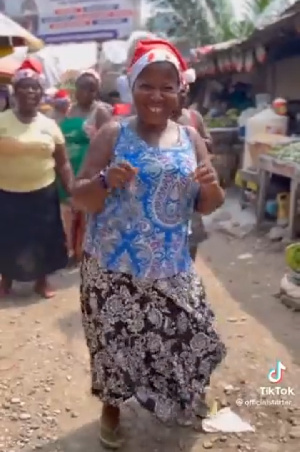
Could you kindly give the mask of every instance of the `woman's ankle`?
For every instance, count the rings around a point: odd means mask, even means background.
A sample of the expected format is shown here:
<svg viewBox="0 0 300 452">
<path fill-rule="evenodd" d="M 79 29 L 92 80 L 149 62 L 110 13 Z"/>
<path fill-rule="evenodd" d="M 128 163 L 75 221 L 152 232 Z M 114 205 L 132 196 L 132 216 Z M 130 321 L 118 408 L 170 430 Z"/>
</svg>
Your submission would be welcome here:
<svg viewBox="0 0 300 452">
<path fill-rule="evenodd" d="M 3 275 L 1 275 L 0 286 L 0 297 L 3 297 L 9 294 L 12 288 L 12 279 L 9 278 Z"/>
<path fill-rule="evenodd" d="M 35 291 L 36 293 L 44 298 L 48 299 L 53 297 L 55 296 L 55 292 L 51 286 L 48 280 L 47 276 L 46 276 L 39 278 L 35 283 Z"/>
</svg>

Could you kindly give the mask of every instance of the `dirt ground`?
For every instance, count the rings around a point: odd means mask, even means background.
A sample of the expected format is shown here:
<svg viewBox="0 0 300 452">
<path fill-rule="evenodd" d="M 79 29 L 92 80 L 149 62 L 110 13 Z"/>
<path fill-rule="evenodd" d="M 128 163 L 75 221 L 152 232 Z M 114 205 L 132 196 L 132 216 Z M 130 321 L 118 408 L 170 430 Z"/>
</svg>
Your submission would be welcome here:
<svg viewBox="0 0 300 452">
<path fill-rule="evenodd" d="M 274 295 L 278 290 L 280 280 L 284 272 L 283 254 L 270 248 L 255 236 L 250 236 L 245 239 L 231 239 L 220 233 L 214 233 L 200 248 L 197 263 L 198 270 L 205 280 L 210 301 L 217 315 L 219 329 L 228 348 L 228 356 L 214 376 L 208 400 L 218 399 L 220 407 L 228 405 L 254 426 L 257 432 L 246 434 L 208 434 L 187 428 L 172 429 L 163 426 L 133 402 L 128 403 L 123 409 L 123 418 L 129 440 L 123 452 L 200 452 L 207 450 L 230 452 L 294 452 L 299 451 L 300 437 L 299 395 L 300 391 L 300 316 L 284 307 Z M 78 275 L 76 270 L 56 276 L 55 281 L 60 289 L 56 298 L 50 301 L 39 301 L 30 295 L 30 288 L 17 286 L 15 296 L 0 304 L 0 452 L 11 452 L 40 450 L 44 452 L 98 452 L 102 450 L 98 440 L 99 403 L 89 395 L 89 362 L 81 328 L 78 297 Z M 285 388 L 291 387 L 296 393 L 285 398 L 280 395 L 261 397 L 260 387 L 269 387 L 268 372 L 275 364 L 278 359 L 287 367 L 281 386 Z M 284 398 L 286 406 L 273 405 Z"/>
</svg>

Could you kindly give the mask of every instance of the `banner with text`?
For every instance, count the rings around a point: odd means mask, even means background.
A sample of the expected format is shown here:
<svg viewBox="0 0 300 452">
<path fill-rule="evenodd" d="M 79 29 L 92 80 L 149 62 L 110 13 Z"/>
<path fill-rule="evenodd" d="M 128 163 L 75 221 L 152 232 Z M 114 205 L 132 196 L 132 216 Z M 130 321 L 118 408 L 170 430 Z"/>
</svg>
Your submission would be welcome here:
<svg viewBox="0 0 300 452">
<path fill-rule="evenodd" d="M 124 39 L 128 38 L 138 25 L 138 19 L 140 15 L 140 7 L 141 1 L 137 0 L 25 0 L 0 0 L 0 11 L 15 20 L 35 35 L 42 39 L 47 43 L 80 42 L 97 40 L 98 41 L 104 41 L 114 39 Z"/>
</svg>

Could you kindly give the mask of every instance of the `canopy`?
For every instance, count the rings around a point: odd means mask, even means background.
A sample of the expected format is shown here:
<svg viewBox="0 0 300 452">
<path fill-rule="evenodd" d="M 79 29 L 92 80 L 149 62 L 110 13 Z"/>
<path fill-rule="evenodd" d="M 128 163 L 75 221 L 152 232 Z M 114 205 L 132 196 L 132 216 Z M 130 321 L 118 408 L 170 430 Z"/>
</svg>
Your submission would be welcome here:
<svg viewBox="0 0 300 452">
<path fill-rule="evenodd" d="M 26 46 L 30 52 L 37 51 L 44 47 L 44 43 L 11 19 L 4 15 L 5 14 L 0 13 L 0 47 L 5 47 L 9 46 L 16 47 L 21 47 Z"/>
</svg>

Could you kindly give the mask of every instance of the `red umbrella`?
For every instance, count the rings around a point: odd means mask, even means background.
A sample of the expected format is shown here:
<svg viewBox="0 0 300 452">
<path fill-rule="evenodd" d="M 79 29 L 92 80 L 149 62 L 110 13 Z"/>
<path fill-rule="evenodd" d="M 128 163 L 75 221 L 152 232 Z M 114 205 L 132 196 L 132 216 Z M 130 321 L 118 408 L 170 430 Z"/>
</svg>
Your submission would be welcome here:
<svg viewBox="0 0 300 452">
<path fill-rule="evenodd" d="M 14 55 L 9 55 L 9 56 L 2 58 L 0 58 L 0 76 L 2 77 L 11 78 L 20 66 L 21 62 L 21 61 L 17 59 Z"/>
</svg>

